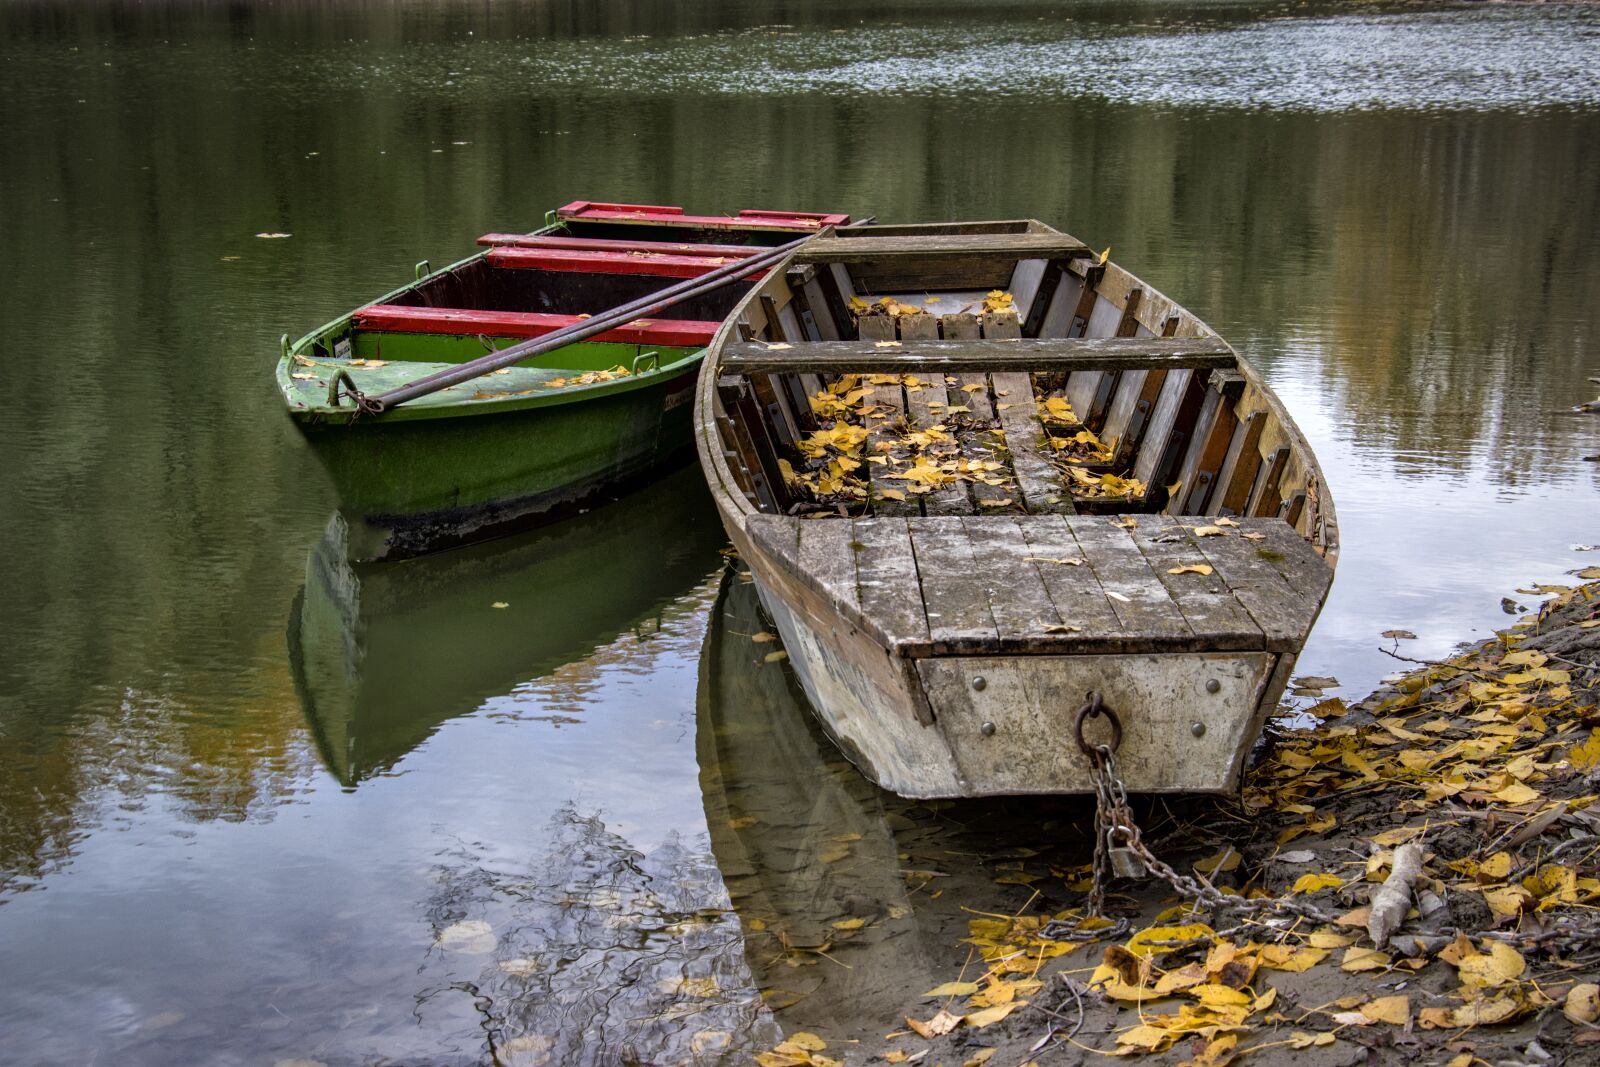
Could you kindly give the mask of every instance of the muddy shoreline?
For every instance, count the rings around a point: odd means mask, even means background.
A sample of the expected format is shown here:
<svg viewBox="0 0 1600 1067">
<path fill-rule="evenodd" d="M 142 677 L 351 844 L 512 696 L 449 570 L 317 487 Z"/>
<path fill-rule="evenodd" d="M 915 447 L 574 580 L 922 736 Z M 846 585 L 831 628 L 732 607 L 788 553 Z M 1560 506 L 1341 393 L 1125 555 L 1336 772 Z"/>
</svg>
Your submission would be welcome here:
<svg viewBox="0 0 1600 1067">
<path fill-rule="evenodd" d="M 1406 670 L 1360 702 L 1321 701 L 1314 726 L 1272 725 L 1239 798 L 1182 804 L 1153 799 L 1135 805 L 1146 839 L 1161 858 L 1237 897 L 1286 900 L 1323 919 L 1193 906 L 1160 881 L 1119 881 L 1111 887 L 1108 912 L 1123 925 L 1108 933 L 1082 911 L 1088 882 L 1086 805 L 1051 801 L 920 807 L 897 818 L 941 824 L 919 855 L 916 834 L 899 833 L 901 871 L 923 941 L 944 937 L 947 979 L 926 989 L 886 988 L 861 1005 L 857 1019 L 799 1029 L 775 1003 L 788 1040 L 758 1058 L 767 1067 L 838 1063 L 1076 1064 L 1119 1053 L 1151 1063 L 1216 1067 L 1234 1060 L 1309 1063 L 1585 1063 L 1600 1060 L 1600 1032 L 1590 1015 L 1600 966 L 1600 640 L 1600 582 L 1520 591 L 1544 602 L 1505 630 L 1438 663 L 1407 662 L 1403 634 L 1388 642 Z M 1398 928 L 1379 949 L 1368 930 L 1373 896 L 1410 853 L 1422 861 Z M 893 922 L 870 907 L 828 947 L 838 965 L 893 950 L 894 936 L 848 951 L 851 942 Z M 878 1028 L 896 998 L 901 1004 L 889 1029 Z"/>
</svg>

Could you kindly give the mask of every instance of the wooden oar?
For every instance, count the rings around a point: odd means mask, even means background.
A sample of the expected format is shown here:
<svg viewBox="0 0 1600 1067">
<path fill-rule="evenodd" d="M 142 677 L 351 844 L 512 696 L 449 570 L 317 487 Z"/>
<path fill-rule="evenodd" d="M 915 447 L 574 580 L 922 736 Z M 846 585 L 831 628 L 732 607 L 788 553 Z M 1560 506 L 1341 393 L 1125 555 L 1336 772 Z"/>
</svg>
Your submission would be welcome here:
<svg viewBox="0 0 1600 1067">
<path fill-rule="evenodd" d="M 535 356 L 588 338 L 642 317 L 649 317 L 686 300 L 712 291 L 741 278 L 776 265 L 813 235 L 802 238 L 717 269 L 697 278 L 689 279 L 538 338 L 531 339 L 445 370 L 431 374 L 377 396 L 351 395 L 363 412 L 376 415 L 406 402 L 476 378 Z"/>
</svg>

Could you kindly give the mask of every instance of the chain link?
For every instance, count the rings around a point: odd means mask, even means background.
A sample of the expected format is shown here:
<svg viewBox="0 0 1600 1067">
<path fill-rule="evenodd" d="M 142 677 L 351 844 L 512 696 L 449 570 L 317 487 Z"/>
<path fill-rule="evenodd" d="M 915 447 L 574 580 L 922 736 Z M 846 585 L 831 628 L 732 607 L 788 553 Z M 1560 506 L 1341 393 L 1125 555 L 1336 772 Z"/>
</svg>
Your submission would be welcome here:
<svg viewBox="0 0 1600 1067">
<path fill-rule="evenodd" d="M 1184 875 L 1159 859 L 1142 840 L 1142 834 L 1129 804 L 1125 785 L 1118 773 L 1114 751 L 1121 734 L 1120 722 L 1110 708 L 1104 706 L 1100 693 L 1093 692 L 1076 716 L 1077 742 L 1088 757 L 1096 800 L 1095 843 L 1088 907 L 1089 916 L 1104 917 L 1106 888 L 1114 877 L 1126 875 L 1137 876 L 1134 864 L 1122 860 L 1127 870 L 1119 871 L 1113 855 L 1119 852 L 1143 865 L 1144 872 L 1168 884 L 1178 894 L 1219 912 L 1241 912 L 1307 919 L 1321 923 L 1332 923 L 1338 917 L 1304 902 L 1269 897 L 1247 898 L 1224 893 L 1202 875 Z M 1112 744 L 1089 745 L 1082 735 L 1084 722 L 1102 715 L 1109 717 L 1113 728 Z"/>
</svg>

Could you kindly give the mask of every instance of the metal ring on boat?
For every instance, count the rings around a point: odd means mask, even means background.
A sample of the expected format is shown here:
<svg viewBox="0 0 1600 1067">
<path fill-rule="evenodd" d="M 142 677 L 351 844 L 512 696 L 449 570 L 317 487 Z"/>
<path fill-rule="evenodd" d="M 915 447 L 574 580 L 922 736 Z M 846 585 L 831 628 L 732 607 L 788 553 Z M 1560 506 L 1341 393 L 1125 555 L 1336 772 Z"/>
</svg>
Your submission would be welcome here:
<svg viewBox="0 0 1600 1067">
<path fill-rule="evenodd" d="M 1109 749 L 1113 751 L 1119 747 L 1122 736 L 1122 726 L 1116 713 L 1102 702 L 1102 697 L 1100 691 L 1093 691 L 1088 694 L 1088 699 L 1076 712 L 1074 725 L 1077 744 L 1087 757 L 1094 761 L 1097 757 L 1096 749 L 1103 746 L 1091 746 L 1084 737 L 1084 726 L 1086 721 L 1103 716 L 1108 717 L 1112 730 L 1112 736 Z"/>
</svg>

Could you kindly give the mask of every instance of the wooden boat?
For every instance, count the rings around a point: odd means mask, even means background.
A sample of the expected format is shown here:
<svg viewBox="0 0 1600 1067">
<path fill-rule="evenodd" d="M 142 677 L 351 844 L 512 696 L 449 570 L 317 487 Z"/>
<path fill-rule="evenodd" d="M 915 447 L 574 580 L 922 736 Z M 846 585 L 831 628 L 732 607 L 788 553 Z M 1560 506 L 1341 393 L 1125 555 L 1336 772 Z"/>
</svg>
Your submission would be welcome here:
<svg viewBox="0 0 1600 1067">
<path fill-rule="evenodd" d="M 288 639 L 291 669 L 312 736 L 327 768 L 346 789 L 387 772 L 449 720 L 478 711 L 490 700 L 580 664 L 627 632 L 650 633 L 673 602 L 715 572 L 724 540 L 710 512 L 699 473 L 683 467 L 621 501 L 517 537 L 393 565 L 351 564 L 347 557 L 343 519 L 335 514 L 320 542 L 308 554 L 305 583 L 289 618 Z"/>
<path fill-rule="evenodd" d="M 584 340 L 375 413 L 355 401 L 399 390 L 487 353 L 545 336 L 687 279 L 700 278 L 819 228 L 848 221 L 848 215 L 747 211 L 734 216 L 694 216 L 678 208 L 578 201 L 550 213 L 543 228 L 528 234 L 486 234 L 478 241 L 488 249 L 437 271 L 418 263 L 415 281 L 285 344 L 276 377 L 286 408 L 335 482 L 349 530 L 354 559 L 400 558 L 558 517 L 689 457 L 691 385 L 707 342 L 750 283 L 738 282 Z"/>
<path fill-rule="evenodd" d="M 877 784 L 914 798 L 1089 790 L 1090 746 L 1111 739 L 1088 694 L 1097 693 L 1119 727 L 1118 768 L 1131 791 L 1232 791 L 1327 594 L 1339 545 L 1333 505 L 1308 444 L 1259 374 L 1195 316 L 1074 238 L 1032 220 L 924 226 L 868 226 L 813 237 L 753 290 L 718 332 L 696 388 L 696 434 L 702 465 L 726 530 L 749 565 L 815 713 L 848 757 Z"/>
</svg>

